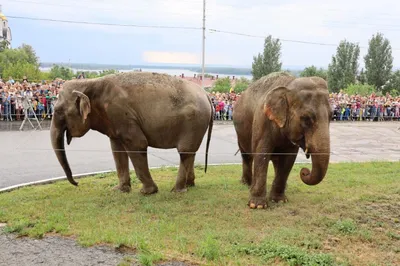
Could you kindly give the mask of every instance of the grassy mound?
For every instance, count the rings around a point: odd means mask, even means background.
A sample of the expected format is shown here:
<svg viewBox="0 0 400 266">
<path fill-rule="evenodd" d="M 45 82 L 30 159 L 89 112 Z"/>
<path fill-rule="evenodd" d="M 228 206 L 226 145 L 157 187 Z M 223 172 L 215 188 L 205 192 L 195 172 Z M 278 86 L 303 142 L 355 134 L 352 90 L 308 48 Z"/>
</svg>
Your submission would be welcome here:
<svg viewBox="0 0 400 266">
<path fill-rule="evenodd" d="M 247 207 L 248 188 L 239 183 L 241 166 L 211 166 L 206 175 L 201 167 L 196 167 L 196 186 L 183 194 L 171 193 L 177 173 L 177 168 L 164 168 L 151 171 L 160 189 L 160 193 L 144 197 L 139 193 L 140 183 L 133 172 L 132 175 L 133 192 L 127 195 L 110 189 L 118 183 L 115 174 L 101 175 L 80 180 L 79 187 L 74 187 L 64 180 L 50 185 L 23 188 L 12 192 L 0 194 L 0 222 L 7 223 L 6 231 L 39 238 L 49 233 L 72 237 L 85 246 L 106 242 L 118 248 L 130 248 L 136 250 L 140 261 L 144 264 L 162 260 L 176 259 L 193 263 L 216 265 L 373 265 L 383 263 L 387 265 L 400 265 L 400 188 L 399 163 L 349 163 L 345 164 L 331 164 L 326 179 L 317 186 L 305 186 L 298 177 L 299 169 L 305 165 L 296 165 L 289 178 L 287 191 L 288 203 L 271 204 L 267 210 L 252 210 Z M 269 167 L 268 192 L 273 178 L 273 165 Z"/>
</svg>

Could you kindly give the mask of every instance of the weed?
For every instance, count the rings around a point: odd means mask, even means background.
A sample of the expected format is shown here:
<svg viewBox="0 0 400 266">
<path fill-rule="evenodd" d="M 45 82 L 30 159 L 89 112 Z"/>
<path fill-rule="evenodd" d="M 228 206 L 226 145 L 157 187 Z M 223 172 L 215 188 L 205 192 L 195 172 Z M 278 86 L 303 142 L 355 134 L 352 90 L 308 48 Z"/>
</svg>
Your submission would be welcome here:
<svg viewBox="0 0 400 266">
<path fill-rule="evenodd" d="M 138 259 L 141 265 L 146 266 L 151 266 L 155 263 L 163 259 L 163 257 L 160 253 L 144 252 L 138 254 Z"/>
<path fill-rule="evenodd" d="M 346 220 L 338 220 L 333 226 L 337 231 L 343 234 L 353 234 L 356 230 L 357 229 L 356 225 L 353 220 L 349 219 L 344 219 Z"/>
<path fill-rule="evenodd" d="M 400 240 L 400 234 L 397 234 L 392 232 L 388 232 L 387 234 L 391 239 L 396 240 Z"/>
<path fill-rule="evenodd" d="M 205 240 L 203 240 L 200 244 L 198 251 L 199 256 L 203 258 L 205 258 L 210 261 L 213 261 L 218 259 L 220 251 L 219 249 L 219 245 L 214 235 L 210 234 L 207 234 Z"/>
<path fill-rule="evenodd" d="M 261 257 L 267 263 L 274 259 L 278 258 L 285 261 L 290 265 L 329 265 L 329 266 L 334 264 L 334 259 L 332 255 L 328 254 L 314 253 L 310 253 L 306 251 L 299 248 L 270 241 L 266 241 L 258 245 L 251 245 L 243 246 L 239 248 L 239 252 L 245 253 L 247 255 L 253 255 Z"/>
</svg>

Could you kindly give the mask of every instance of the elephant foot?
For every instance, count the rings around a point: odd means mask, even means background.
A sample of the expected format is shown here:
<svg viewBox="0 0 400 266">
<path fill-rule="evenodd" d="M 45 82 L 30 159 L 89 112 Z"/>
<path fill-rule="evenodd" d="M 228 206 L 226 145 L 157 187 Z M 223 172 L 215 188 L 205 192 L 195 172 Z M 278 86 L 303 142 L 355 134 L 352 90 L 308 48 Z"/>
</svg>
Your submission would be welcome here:
<svg viewBox="0 0 400 266">
<path fill-rule="evenodd" d="M 171 190 L 171 192 L 182 193 L 186 192 L 188 191 L 187 187 L 180 188 L 176 188 L 176 186 L 174 186 Z"/>
<path fill-rule="evenodd" d="M 248 205 L 250 208 L 251 209 L 264 209 L 268 207 L 268 203 L 267 203 L 265 198 L 253 197 L 249 200 Z"/>
<path fill-rule="evenodd" d="M 193 180 L 189 180 L 186 182 L 186 186 L 189 187 L 194 187 L 195 185 L 195 181 Z"/>
<path fill-rule="evenodd" d="M 284 195 L 286 194 L 274 194 L 272 193 L 269 198 L 270 201 L 277 203 L 281 202 L 286 203 L 288 202 L 288 198 Z"/>
<path fill-rule="evenodd" d="M 140 190 L 140 193 L 144 195 L 149 195 L 154 194 L 158 192 L 158 188 L 157 186 L 153 186 L 147 187 L 143 186 Z"/>
<path fill-rule="evenodd" d="M 241 178 L 241 183 L 248 186 L 251 186 L 251 179 L 246 178 L 242 177 Z"/>
<path fill-rule="evenodd" d="M 129 193 L 131 190 L 131 186 L 129 185 L 117 185 L 112 189 L 114 190 L 118 190 L 125 193 Z"/>
</svg>

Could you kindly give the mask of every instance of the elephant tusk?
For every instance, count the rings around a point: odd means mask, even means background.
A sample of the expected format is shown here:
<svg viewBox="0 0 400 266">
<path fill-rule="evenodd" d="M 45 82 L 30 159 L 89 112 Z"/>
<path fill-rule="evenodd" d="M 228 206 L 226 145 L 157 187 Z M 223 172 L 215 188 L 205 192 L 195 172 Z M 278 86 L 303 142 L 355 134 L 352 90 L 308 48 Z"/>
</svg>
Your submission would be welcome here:
<svg viewBox="0 0 400 266">
<path fill-rule="evenodd" d="M 308 148 L 306 148 L 304 152 L 307 156 L 308 153 Z"/>
</svg>

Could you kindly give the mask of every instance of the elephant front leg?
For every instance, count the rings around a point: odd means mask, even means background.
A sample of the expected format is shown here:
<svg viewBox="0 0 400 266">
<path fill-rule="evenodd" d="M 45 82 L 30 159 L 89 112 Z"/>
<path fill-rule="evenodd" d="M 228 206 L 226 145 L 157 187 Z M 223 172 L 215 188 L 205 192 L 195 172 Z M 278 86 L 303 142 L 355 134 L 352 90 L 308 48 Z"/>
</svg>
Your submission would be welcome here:
<svg viewBox="0 0 400 266">
<path fill-rule="evenodd" d="M 148 143 L 146 138 L 142 132 L 137 128 L 132 127 L 134 138 L 130 137 L 124 139 L 123 144 L 132 163 L 137 177 L 141 181 L 142 185 L 140 192 L 145 195 L 157 193 L 158 191 L 158 187 L 152 178 L 149 170 L 147 152 Z"/>
<path fill-rule="evenodd" d="M 248 185 L 246 186 L 251 186 L 252 180 L 252 170 L 253 156 L 250 154 L 243 154 L 244 153 L 245 153 L 243 150 L 242 156 L 242 174 L 241 181 L 242 183 Z"/>
<path fill-rule="evenodd" d="M 252 183 L 253 173 L 252 169 L 253 163 L 253 157 L 251 153 L 252 148 L 251 145 L 252 145 L 251 141 L 251 137 L 246 136 L 246 134 L 237 134 L 238 140 L 238 146 L 241 154 L 242 162 L 242 170 L 241 183 L 246 185 L 250 187 Z"/>
<path fill-rule="evenodd" d="M 266 196 L 266 189 L 267 177 L 268 165 L 271 158 L 271 154 L 272 150 L 270 146 L 266 142 L 266 138 L 263 133 L 263 136 L 256 139 L 260 139 L 252 145 L 256 148 L 252 150 L 256 151 L 255 152 L 254 159 L 254 173 L 250 190 L 250 199 L 248 204 L 250 208 L 255 209 L 253 208 L 262 209 L 268 207 Z"/>
<path fill-rule="evenodd" d="M 129 192 L 131 191 L 131 187 L 129 171 L 129 161 L 128 156 L 124 147 L 119 140 L 111 139 L 110 139 L 113 155 L 119 180 L 119 184 L 112 189 L 117 189 L 123 192 Z"/>
<path fill-rule="evenodd" d="M 288 177 L 291 171 L 297 156 L 298 148 L 296 145 L 295 147 L 288 149 L 283 150 L 282 153 L 287 153 L 290 155 L 279 155 L 276 160 L 273 160 L 273 163 L 275 171 L 275 177 L 270 193 L 269 200 L 276 202 L 287 202 L 288 200 L 285 195 L 285 191 Z"/>
</svg>

